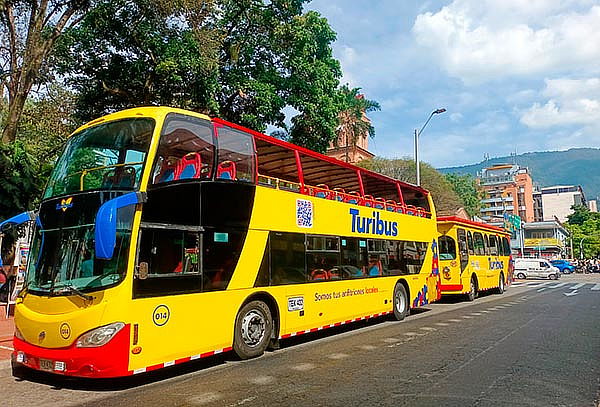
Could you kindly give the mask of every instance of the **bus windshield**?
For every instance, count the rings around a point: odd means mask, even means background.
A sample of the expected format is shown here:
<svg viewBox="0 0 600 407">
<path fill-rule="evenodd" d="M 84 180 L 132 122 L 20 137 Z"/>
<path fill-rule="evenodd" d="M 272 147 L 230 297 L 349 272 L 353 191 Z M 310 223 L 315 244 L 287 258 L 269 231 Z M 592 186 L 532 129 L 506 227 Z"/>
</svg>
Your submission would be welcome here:
<svg viewBox="0 0 600 407">
<path fill-rule="evenodd" d="M 155 124 L 153 119 L 147 118 L 130 118 L 101 124 L 81 131 L 70 138 L 62 155 L 59 159 L 50 178 L 43 199 L 82 191 L 95 190 L 134 190 L 138 188 L 145 158 L 147 153 Z"/>
</svg>

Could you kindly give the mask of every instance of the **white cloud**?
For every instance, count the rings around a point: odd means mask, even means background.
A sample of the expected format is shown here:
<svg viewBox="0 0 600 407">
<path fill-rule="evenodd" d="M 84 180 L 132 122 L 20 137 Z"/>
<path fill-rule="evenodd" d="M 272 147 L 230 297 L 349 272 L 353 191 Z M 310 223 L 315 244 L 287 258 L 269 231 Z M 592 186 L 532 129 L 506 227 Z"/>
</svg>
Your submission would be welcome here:
<svg viewBox="0 0 600 407">
<path fill-rule="evenodd" d="M 600 65 L 600 10 L 598 5 L 589 6 L 587 1 L 529 0 L 477 1 L 456 0 L 436 13 L 429 12 L 417 16 L 412 31 L 418 45 L 429 50 L 449 75 L 460 78 L 466 83 L 476 83 L 511 76 L 529 76 L 540 74 L 547 76 L 552 73 L 576 71 L 587 74 L 598 72 Z"/>
<path fill-rule="evenodd" d="M 535 103 L 530 107 L 522 112 L 520 122 L 531 128 L 548 128 L 554 126 L 583 125 L 594 125 L 600 122 L 600 79 L 596 78 L 589 79 L 562 79 L 546 80 L 546 86 L 542 94 L 549 99 L 544 103 Z"/>
</svg>

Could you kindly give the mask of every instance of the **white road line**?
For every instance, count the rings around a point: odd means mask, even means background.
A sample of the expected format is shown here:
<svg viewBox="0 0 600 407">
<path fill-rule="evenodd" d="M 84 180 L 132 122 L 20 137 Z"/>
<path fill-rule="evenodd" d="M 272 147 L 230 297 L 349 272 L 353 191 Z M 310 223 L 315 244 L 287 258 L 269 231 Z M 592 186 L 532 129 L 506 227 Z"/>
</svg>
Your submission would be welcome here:
<svg viewBox="0 0 600 407">
<path fill-rule="evenodd" d="M 490 313 L 490 311 L 486 310 L 483 310 L 479 312 L 483 313 Z"/>
<path fill-rule="evenodd" d="M 547 288 L 541 288 L 536 291 L 540 292 L 545 291 Z"/>
<path fill-rule="evenodd" d="M 528 287 L 535 288 L 544 286 L 548 284 L 548 282 L 545 282 L 541 283 L 532 283 L 528 284 Z"/>
<path fill-rule="evenodd" d="M 439 322 L 434 325 L 441 326 L 449 326 L 449 324 L 447 323 Z"/>
<path fill-rule="evenodd" d="M 371 345 L 360 345 L 359 348 L 365 350 L 373 350 L 378 349 L 375 346 Z"/>
<path fill-rule="evenodd" d="M 550 288 L 552 289 L 561 287 L 567 285 L 567 283 L 561 283 L 557 284 L 553 286 L 549 286 L 546 288 Z"/>
<path fill-rule="evenodd" d="M 580 283 L 575 285 L 569 288 L 572 290 L 575 290 L 584 286 L 585 286 L 586 283 Z"/>
<path fill-rule="evenodd" d="M 436 331 L 436 329 L 431 327 L 422 327 L 419 329 L 426 331 Z"/>
<path fill-rule="evenodd" d="M 400 339 L 396 338 L 387 338 L 383 339 L 383 342 L 390 343 L 396 343 L 400 341 Z"/>
<path fill-rule="evenodd" d="M 457 319 L 449 319 L 448 322 L 462 322 L 461 320 Z"/>
<path fill-rule="evenodd" d="M 463 316 L 462 317 L 462 318 L 466 319 L 470 319 L 474 318 L 471 316 L 465 315 Z"/>
<path fill-rule="evenodd" d="M 472 316 L 478 316 L 483 315 L 479 312 L 475 312 L 473 313 L 469 314 Z"/>
<path fill-rule="evenodd" d="M 310 363 L 303 363 L 291 367 L 291 369 L 298 371 L 306 371 L 314 369 L 316 367 L 314 364 Z"/>
<path fill-rule="evenodd" d="M 275 382 L 275 378 L 273 376 L 261 375 L 262 376 L 257 376 L 249 379 L 250 382 L 257 385 L 266 385 Z"/>
<path fill-rule="evenodd" d="M 600 291 L 600 283 L 598 283 L 594 285 L 591 289 L 593 291 Z"/>
<path fill-rule="evenodd" d="M 348 357 L 349 356 L 348 354 L 340 353 L 334 353 L 329 355 L 328 354 L 328 358 L 335 360 L 343 359 Z"/>
</svg>

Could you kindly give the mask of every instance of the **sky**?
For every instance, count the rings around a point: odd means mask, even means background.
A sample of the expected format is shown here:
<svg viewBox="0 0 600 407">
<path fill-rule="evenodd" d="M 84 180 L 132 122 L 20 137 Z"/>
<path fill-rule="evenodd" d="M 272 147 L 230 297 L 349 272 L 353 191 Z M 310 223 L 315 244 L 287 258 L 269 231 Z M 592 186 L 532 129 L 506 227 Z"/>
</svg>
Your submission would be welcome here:
<svg viewBox="0 0 600 407">
<path fill-rule="evenodd" d="M 361 89 L 365 96 L 380 103 L 382 110 L 368 114 L 376 130 L 376 138 L 369 141 L 369 149 L 377 155 L 389 158 L 414 156 L 414 129 L 420 129 L 433 110 L 444 107 L 447 111 L 432 118 L 418 140 L 420 159 L 438 167 L 464 165 L 480 162 L 486 154 L 493 157 L 537 151 L 564 150 L 575 147 L 600 147 L 600 11 L 600 0 L 459 0 L 447 1 L 383 0 L 314 0 L 305 7 L 317 11 L 327 18 L 338 38 L 333 45 L 335 57 L 340 61 L 343 72 L 342 82 Z"/>
</svg>

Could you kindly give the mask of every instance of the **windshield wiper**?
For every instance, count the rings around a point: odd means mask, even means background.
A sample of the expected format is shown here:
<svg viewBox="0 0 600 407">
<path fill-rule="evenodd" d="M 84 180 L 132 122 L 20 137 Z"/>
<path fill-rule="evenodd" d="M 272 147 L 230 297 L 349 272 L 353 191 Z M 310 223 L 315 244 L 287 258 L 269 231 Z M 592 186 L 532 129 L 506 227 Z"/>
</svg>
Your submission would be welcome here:
<svg viewBox="0 0 600 407">
<path fill-rule="evenodd" d="M 91 301 L 95 299 L 95 297 L 90 295 L 85 294 L 75 287 L 70 284 L 68 285 L 61 286 L 57 288 L 55 287 L 50 290 L 51 295 L 52 294 L 64 294 L 62 293 L 70 294 L 74 294 L 84 299 L 84 300 Z M 61 290 L 59 291 L 56 290 Z"/>
</svg>

